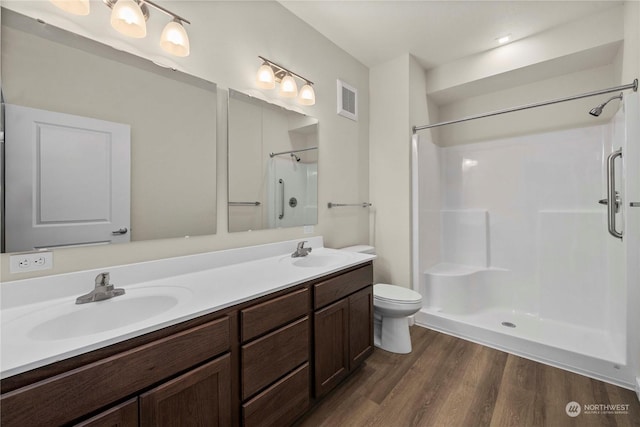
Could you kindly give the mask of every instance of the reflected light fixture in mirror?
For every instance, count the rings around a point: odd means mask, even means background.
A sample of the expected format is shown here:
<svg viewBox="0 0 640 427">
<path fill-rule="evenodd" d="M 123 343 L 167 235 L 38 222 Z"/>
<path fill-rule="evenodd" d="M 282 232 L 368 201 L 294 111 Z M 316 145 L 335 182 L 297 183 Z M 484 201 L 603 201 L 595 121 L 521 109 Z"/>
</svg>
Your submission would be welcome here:
<svg viewBox="0 0 640 427">
<path fill-rule="evenodd" d="M 115 4 L 112 9 L 110 21 L 113 28 L 117 31 L 124 35 L 135 38 L 142 38 L 146 37 L 146 20 L 140 6 L 133 0 L 118 0 Z"/>
<path fill-rule="evenodd" d="M 259 88 L 264 89 L 274 89 L 276 82 L 280 82 L 279 95 L 286 98 L 293 98 L 298 97 L 298 103 L 301 105 L 310 106 L 315 104 L 315 93 L 313 87 L 313 82 L 261 56 L 258 56 L 263 62 L 258 70 L 256 77 L 256 83 Z M 296 78 L 304 82 L 303 86 L 298 92 Z"/>
<path fill-rule="evenodd" d="M 145 38 L 147 33 L 146 21 L 149 17 L 149 6 L 169 16 L 173 19 L 164 27 L 160 39 L 160 45 L 165 52 L 184 58 L 190 54 L 190 44 L 188 36 L 183 24 L 190 22 L 184 18 L 149 0 L 102 0 L 105 5 L 112 9 L 110 20 L 111 26 L 117 31 L 126 36 L 134 38 Z M 78 15 L 88 15 L 90 11 L 89 0 L 49 0 L 57 7 L 70 13 Z"/>
<path fill-rule="evenodd" d="M 176 56 L 185 57 L 190 54 L 190 45 L 188 36 L 184 27 L 179 19 L 174 18 L 174 20 L 168 23 L 163 30 L 161 37 L 160 46 L 167 52 Z"/>
<path fill-rule="evenodd" d="M 76 15 L 85 16 L 90 13 L 90 5 L 89 0 L 50 0 L 54 5 L 63 10 L 69 13 Z"/>
</svg>

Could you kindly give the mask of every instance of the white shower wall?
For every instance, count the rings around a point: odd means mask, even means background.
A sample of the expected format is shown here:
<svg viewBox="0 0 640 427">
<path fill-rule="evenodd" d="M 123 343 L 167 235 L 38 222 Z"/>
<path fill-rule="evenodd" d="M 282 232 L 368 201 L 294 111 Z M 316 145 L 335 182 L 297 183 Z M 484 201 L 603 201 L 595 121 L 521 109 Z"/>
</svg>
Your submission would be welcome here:
<svg viewBox="0 0 640 427">
<path fill-rule="evenodd" d="M 462 236 L 479 235 L 471 240 L 480 246 L 486 232 L 486 255 L 489 267 L 509 270 L 511 274 L 502 294 L 508 294 L 507 303 L 512 310 L 542 318 L 577 324 L 590 328 L 611 330 L 623 324 L 625 317 L 624 300 L 611 294 L 623 291 L 615 288 L 615 272 L 622 269 L 622 244 L 609 237 L 606 230 L 606 207 L 597 202 L 606 196 L 603 160 L 612 150 L 613 125 L 609 124 L 505 139 L 440 149 L 443 221 L 443 242 L 461 238 L 447 235 L 447 211 L 475 216 L 473 221 L 465 220 L 468 229 Z M 484 210 L 488 218 L 486 231 L 483 227 Z M 443 245 L 443 255 L 455 250 Z"/>
</svg>

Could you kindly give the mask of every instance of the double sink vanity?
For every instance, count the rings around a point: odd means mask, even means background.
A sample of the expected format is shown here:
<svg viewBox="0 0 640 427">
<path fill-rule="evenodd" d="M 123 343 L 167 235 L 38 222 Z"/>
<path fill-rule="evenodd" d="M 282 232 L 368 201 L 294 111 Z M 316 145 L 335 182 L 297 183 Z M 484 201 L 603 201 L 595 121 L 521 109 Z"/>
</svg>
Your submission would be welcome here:
<svg viewBox="0 0 640 427">
<path fill-rule="evenodd" d="M 123 296 L 77 305 L 75 299 L 93 289 L 95 277 L 104 272 L 95 270 L 2 283 L 2 375 L 1 418 L 3 426 L 47 425 L 117 426 L 194 425 L 220 426 L 235 425 L 291 425 L 363 361 L 373 351 L 372 256 L 324 248 L 321 236 L 308 239 L 313 251 L 306 256 L 292 257 L 297 240 L 108 268 L 112 282 L 126 291 Z"/>
</svg>

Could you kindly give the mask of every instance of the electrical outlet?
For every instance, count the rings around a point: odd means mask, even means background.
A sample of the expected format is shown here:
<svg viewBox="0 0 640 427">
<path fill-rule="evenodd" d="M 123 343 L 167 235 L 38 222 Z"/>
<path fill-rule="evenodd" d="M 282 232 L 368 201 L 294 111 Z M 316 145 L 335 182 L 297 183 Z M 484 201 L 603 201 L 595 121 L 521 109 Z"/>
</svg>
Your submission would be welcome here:
<svg viewBox="0 0 640 427">
<path fill-rule="evenodd" d="M 314 226 L 312 225 L 305 225 L 303 228 L 303 234 L 310 234 L 314 233 Z"/>
<path fill-rule="evenodd" d="M 23 273 L 42 270 L 45 270 L 53 268 L 53 256 L 52 252 L 34 252 L 10 256 L 10 273 Z"/>
</svg>

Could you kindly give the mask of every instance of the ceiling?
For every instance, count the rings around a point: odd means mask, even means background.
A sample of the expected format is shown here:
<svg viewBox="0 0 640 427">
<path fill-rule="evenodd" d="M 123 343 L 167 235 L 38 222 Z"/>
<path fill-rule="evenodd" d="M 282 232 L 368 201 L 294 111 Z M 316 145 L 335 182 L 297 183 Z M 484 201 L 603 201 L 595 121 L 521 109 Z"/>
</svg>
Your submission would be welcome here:
<svg viewBox="0 0 640 427">
<path fill-rule="evenodd" d="M 371 67 L 408 53 L 416 57 L 422 66 L 427 70 L 466 56 L 492 49 L 498 45 L 497 38 L 510 33 L 512 41 L 524 38 L 549 29 L 620 5 L 621 1 L 585 1 L 573 0 L 537 1 L 445 1 L 417 0 L 411 1 L 365 0 L 340 1 L 326 0 L 295 1 L 281 0 L 282 5 L 365 65 Z"/>
</svg>

